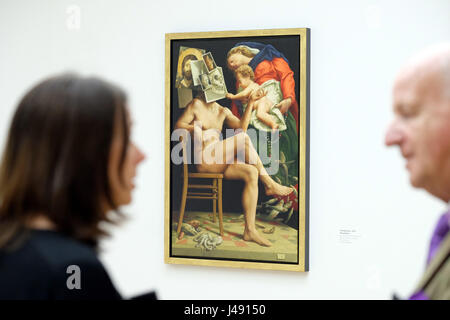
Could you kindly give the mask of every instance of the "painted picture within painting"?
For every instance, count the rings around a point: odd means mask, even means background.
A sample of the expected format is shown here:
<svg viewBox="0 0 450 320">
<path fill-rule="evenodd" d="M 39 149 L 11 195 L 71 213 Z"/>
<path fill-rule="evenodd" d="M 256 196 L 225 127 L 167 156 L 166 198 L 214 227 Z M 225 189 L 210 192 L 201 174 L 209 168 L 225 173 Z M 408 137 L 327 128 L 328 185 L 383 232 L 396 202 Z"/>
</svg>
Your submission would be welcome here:
<svg viewBox="0 0 450 320">
<path fill-rule="evenodd" d="M 166 36 L 167 63 L 166 95 L 166 137 L 167 141 L 166 160 L 167 185 L 166 192 L 166 262 L 303 271 L 308 270 L 307 255 L 308 228 L 307 195 L 307 83 L 300 83 L 301 73 L 307 82 L 306 50 L 302 53 L 302 45 L 306 46 L 307 29 L 287 29 L 287 32 L 275 31 L 261 35 L 256 32 L 240 32 L 238 37 L 231 32 L 211 34 L 179 34 Z"/>
</svg>

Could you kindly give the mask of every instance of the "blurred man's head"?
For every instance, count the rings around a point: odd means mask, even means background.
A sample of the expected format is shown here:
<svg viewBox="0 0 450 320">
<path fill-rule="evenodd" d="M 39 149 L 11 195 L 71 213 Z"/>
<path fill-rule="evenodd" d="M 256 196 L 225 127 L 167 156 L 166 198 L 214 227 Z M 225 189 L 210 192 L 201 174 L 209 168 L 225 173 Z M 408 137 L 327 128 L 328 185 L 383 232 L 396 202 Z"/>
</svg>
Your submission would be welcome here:
<svg viewBox="0 0 450 320">
<path fill-rule="evenodd" d="M 385 143 L 389 146 L 396 145 L 400 148 L 402 155 L 407 161 L 406 166 L 410 174 L 410 182 L 415 187 L 422 188 L 445 201 L 450 201 L 450 44 L 443 44 L 429 49 L 411 59 L 398 75 L 395 82 L 393 92 L 393 106 L 395 118 L 386 134 Z"/>
</svg>

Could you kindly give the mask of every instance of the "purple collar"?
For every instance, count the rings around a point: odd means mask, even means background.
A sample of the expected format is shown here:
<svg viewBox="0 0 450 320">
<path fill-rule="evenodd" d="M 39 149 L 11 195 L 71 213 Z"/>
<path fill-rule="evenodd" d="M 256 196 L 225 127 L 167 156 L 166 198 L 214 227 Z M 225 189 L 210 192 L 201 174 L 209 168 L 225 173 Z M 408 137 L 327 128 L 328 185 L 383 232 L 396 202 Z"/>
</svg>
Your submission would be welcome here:
<svg viewBox="0 0 450 320">
<path fill-rule="evenodd" d="M 441 243 L 448 233 L 450 229 L 450 210 L 449 210 L 441 216 L 436 226 L 431 239 L 429 251 L 427 259 L 427 265 L 429 264 L 437 252 L 439 248 Z"/>
</svg>

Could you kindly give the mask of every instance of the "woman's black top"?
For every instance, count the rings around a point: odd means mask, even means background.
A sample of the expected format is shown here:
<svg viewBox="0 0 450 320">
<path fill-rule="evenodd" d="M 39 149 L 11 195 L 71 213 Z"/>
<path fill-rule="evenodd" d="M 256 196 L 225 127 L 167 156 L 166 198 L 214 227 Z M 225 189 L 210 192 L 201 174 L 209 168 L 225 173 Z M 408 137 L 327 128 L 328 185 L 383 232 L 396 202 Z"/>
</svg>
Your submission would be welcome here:
<svg viewBox="0 0 450 320">
<path fill-rule="evenodd" d="M 93 248 L 55 231 L 43 230 L 29 230 L 21 244 L 14 250 L 0 249 L 0 299 L 30 299 L 34 300 L 49 299 L 96 299 L 117 300 L 121 298 Z"/>
</svg>

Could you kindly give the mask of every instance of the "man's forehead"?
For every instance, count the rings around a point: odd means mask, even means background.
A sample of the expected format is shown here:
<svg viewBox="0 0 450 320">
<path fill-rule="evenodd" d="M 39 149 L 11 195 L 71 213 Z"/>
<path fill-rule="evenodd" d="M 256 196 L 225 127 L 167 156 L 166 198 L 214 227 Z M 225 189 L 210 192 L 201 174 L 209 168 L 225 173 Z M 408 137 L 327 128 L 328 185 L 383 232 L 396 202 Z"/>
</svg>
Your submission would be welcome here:
<svg viewBox="0 0 450 320">
<path fill-rule="evenodd" d="M 417 95 L 418 88 L 420 87 L 421 77 L 422 76 L 417 76 L 412 72 L 407 71 L 399 74 L 395 81 L 393 89 L 394 100 L 414 100 Z"/>
<path fill-rule="evenodd" d="M 412 67 L 405 69 L 401 72 L 399 74 L 394 84 L 393 95 L 394 93 L 394 99 L 399 99 L 411 103 L 432 96 L 439 96 L 438 92 L 441 87 L 439 84 L 440 76 L 435 69 L 425 68 L 421 66 L 417 66 L 416 68 Z"/>
<path fill-rule="evenodd" d="M 445 80 L 442 74 L 448 73 L 448 64 L 450 64 L 450 44 L 444 43 L 446 44 L 439 44 L 426 49 L 412 57 L 403 67 L 397 75 L 394 85 L 394 92 L 411 91 L 418 91 L 418 95 L 426 95 L 433 94 L 440 97 L 440 91 L 445 90 Z"/>
</svg>

